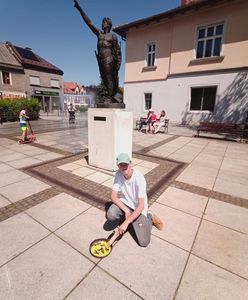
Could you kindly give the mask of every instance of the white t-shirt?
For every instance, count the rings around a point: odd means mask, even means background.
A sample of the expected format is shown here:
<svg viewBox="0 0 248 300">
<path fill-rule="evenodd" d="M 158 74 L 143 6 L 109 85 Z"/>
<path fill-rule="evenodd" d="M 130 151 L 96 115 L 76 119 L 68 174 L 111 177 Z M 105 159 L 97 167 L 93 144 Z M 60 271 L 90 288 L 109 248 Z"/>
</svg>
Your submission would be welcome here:
<svg viewBox="0 0 248 300">
<path fill-rule="evenodd" d="M 19 115 L 20 123 L 25 124 L 26 124 L 26 111 L 25 110 L 21 110 L 20 114 Z"/>
<path fill-rule="evenodd" d="M 122 173 L 118 170 L 116 173 L 112 190 L 118 192 L 120 192 L 120 199 L 123 203 L 129 207 L 134 210 L 137 208 L 138 204 L 138 198 L 144 198 L 144 209 L 142 212 L 143 215 L 147 216 L 147 209 L 148 205 L 146 189 L 146 181 L 142 173 L 138 170 L 133 169 L 133 173 L 131 179 L 125 179 L 125 178 Z"/>
</svg>

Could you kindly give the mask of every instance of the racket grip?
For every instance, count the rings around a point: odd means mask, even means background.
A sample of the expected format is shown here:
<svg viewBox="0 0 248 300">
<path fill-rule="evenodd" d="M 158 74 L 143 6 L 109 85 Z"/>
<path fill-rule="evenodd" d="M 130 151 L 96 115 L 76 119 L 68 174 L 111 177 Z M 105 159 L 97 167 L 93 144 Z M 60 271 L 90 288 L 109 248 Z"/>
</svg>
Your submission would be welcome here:
<svg viewBox="0 0 248 300">
<path fill-rule="evenodd" d="M 108 245 L 111 246 L 115 240 L 119 235 L 119 231 L 120 230 L 116 229 L 113 236 L 112 236 L 108 242 Z"/>
</svg>

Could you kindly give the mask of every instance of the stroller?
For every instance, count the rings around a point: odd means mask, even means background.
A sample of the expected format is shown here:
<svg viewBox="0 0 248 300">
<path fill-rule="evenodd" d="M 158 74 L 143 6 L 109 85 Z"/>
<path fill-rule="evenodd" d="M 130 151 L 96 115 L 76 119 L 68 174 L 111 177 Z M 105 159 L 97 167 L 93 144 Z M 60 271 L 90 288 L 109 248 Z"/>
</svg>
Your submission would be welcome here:
<svg viewBox="0 0 248 300">
<path fill-rule="evenodd" d="M 36 139 L 36 136 L 32 129 L 31 125 L 29 120 L 27 118 L 28 129 L 29 129 L 31 134 L 27 135 L 27 139 L 25 141 L 21 140 L 18 140 L 18 143 L 21 144 L 33 143 Z"/>
</svg>

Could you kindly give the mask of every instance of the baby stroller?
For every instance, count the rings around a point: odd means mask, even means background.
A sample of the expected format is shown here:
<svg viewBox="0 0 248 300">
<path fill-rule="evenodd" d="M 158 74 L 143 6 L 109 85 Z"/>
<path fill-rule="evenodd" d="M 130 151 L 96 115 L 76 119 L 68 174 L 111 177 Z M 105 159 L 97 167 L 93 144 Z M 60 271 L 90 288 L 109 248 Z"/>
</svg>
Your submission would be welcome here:
<svg viewBox="0 0 248 300">
<path fill-rule="evenodd" d="M 28 133 L 27 138 L 24 142 L 22 139 L 18 141 L 19 144 L 23 144 L 32 143 L 36 140 L 36 136 L 32 129 L 31 125 L 29 120 L 28 119 L 26 120 L 28 125 L 28 131 L 29 129 L 31 134 L 29 134 Z"/>
</svg>

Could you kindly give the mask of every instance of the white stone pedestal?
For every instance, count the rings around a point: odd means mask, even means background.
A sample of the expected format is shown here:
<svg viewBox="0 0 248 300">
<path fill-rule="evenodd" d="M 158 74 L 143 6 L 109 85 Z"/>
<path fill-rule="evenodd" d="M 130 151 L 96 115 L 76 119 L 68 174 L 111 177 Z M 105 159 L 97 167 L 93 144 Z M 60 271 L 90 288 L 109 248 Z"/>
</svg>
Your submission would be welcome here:
<svg viewBox="0 0 248 300">
<path fill-rule="evenodd" d="M 133 113 L 124 109 L 94 108 L 88 110 L 88 138 L 89 160 L 89 165 L 111 171 L 115 171 L 117 169 L 116 162 L 116 157 L 121 153 L 127 153 L 132 159 L 132 145 L 133 123 Z"/>
</svg>

